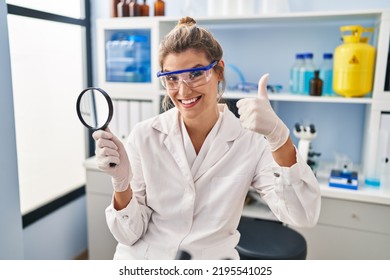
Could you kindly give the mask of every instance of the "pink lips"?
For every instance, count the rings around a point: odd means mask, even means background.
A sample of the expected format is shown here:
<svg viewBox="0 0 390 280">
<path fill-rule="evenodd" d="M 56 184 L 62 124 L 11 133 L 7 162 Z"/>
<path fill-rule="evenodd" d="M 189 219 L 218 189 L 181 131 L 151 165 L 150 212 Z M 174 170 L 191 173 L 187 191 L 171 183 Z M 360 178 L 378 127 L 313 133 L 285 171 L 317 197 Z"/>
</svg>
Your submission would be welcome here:
<svg viewBox="0 0 390 280">
<path fill-rule="evenodd" d="M 201 98 L 201 96 L 197 96 L 199 97 L 196 97 L 188 99 L 183 99 L 179 100 L 183 106 L 184 107 L 186 108 L 190 108 L 196 105 Z"/>
</svg>

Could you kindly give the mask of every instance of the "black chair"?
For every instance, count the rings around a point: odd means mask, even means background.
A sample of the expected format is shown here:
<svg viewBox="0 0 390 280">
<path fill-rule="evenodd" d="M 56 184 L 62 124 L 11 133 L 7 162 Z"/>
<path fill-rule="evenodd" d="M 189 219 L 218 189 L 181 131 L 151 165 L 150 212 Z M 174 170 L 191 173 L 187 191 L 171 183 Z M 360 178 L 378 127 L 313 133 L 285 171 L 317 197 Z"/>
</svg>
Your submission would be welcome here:
<svg viewBox="0 0 390 280">
<path fill-rule="evenodd" d="M 246 217 L 241 217 L 238 230 L 241 234 L 240 240 L 236 248 L 242 260 L 302 260 L 306 259 L 307 251 L 307 245 L 306 241 L 302 235 L 280 222 Z"/>
</svg>

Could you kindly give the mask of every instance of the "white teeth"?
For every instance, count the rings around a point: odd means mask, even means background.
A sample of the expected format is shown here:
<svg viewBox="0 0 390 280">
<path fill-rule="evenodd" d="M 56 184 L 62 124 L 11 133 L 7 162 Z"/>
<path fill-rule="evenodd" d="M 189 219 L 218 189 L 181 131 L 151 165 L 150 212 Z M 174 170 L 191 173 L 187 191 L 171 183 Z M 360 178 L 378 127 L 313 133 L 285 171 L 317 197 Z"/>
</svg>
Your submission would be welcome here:
<svg viewBox="0 0 390 280">
<path fill-rule="evenodd" d="M 182 103 L 186 105 L 196 102 L 198 99 L 199 98 L 191 98 L 193 99 L 181 100 Z"/>
</svg>

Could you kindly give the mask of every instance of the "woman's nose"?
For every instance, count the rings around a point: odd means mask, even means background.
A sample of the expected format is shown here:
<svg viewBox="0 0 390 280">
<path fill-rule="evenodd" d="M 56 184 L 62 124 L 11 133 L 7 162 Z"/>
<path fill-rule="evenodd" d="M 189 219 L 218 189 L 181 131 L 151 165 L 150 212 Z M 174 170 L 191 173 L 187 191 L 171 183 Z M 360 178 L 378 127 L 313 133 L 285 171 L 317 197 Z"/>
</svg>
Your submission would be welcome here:
<svg viewBox="0 0 390 280">
<path fill-rule="evenodd" d="M 192 91 L 191 89 L 183 79 L 179 85 L 179 93 L 183 96 L 190 94 Z"/>
</svg>

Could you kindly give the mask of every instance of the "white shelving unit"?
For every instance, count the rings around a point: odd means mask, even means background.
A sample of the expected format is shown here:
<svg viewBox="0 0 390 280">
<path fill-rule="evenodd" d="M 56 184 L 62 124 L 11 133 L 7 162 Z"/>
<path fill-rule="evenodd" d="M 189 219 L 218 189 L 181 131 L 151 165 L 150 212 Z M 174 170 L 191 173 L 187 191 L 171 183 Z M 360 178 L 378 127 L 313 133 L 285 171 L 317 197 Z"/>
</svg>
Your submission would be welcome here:
<svg viewBox="0 0 390 280">
<path fill-rule="evenodd" d="M 353 98 L 349 98 L 328 96 L 319 96 L 321 97 L 313 96 L 309 96 L 287 93 L 269 93 L 269 99 L 272 101 L 302 102 L 317 103 L 333 103 L 356 104 L 372 104 L 372 97 Z M 228 92 L 222 96 L 226 99 L 239 99 L 246 98 L 257 97 L 257 93 Z"/>
<path fill-rule="evenodd" d="M 223 18 L 213 17 L 196 18 L 198 24 L 207 27 L 216 35 L 225 50 L 226 58 L 235 62 L 246 59 L 241 64 L 251 80 L 258 79 L 257 74 L 269 72 L 274 79 L 282 82 L 285 89 L 288 82 L 290 65 L 295 52 L 310 49 L 320 53 L 331 50 L 340 43 L 339 27 L 345 25 L 360 25 L 375 27 L 371 42 L 376 48 L 375 74 L 372 93 L 361 98 L 327 97 L 315 97 L 290 94 L 286 92 L 269 94 L 271 100 L 276 106 L 280 104 L 314 106 L 319 109 L 323 106 L 336 106 L 342 112 L 325 112 L 332 114 L 338 113 L 348 120 L 348 110 L 344 111 L 342 105 L 347 108 L 363 106 L 363 124 L 360 132 L 351 131 L 351 135 L 359 135 L 364 138 L 358 148 L 361 160 L 358 164 L 363 172 L 358 175 L 361 183 L 367 168 L 375 164 L 375 151 L 380 127 L 381 113 L 390 111 L 390 90 L 385 87 L 387 63 L 389 54 L 390 36 L 390 10 L 374 10 L 370 11 L 311 13 L 302 13 Z M 319 259 L 345 258 L 350 259 L 390 258 L 390 224 L 387 220 L 390 214 L 390 191 L 365 187 L 362 183 L 357 191 L 333 188 L 328 187 L 326 175 L 319 177 L 323 201 L 321 217 L 317 226 L 313 229 L 297 229 L 307 238 L 309 251 L 308 258 Z M 160 39 L 176 25 L 178 18 L 159 17 L 151 18 L 121 18 L 98 20 L 97 27 L 99 86 L 103 88 L 115 99 L 127 99 L 148 100 L 153 102 L 153 115 L 159 114 L 160 109 L 160 99 L 163 94 L 158 80 L 155 75 L 159 70 L 157 51 Z M 105 44 L 113 31 L 151 29 L 151 68 L 152 78 L 150 83 L 141 84 L 135 83 L 110 83 L 105 80 Z M 224 93 L 224 98 L 233 100 L 248 97 L 256 97 L 256 93 L 228 92 Z M 257 212 L 255 207 L 244 211 L 247 215 L 272 218 L 264 209 Z M 341 139 L 338 134 L 325 139 L 330 142 L 354 141 L 356 139 Z M 274 58 L 283 63 L 265 63 L 268 53 L 275 53 Z M 85 166 L 92 175 L 96 172 L 96 168 L 90 162 Z M 94 195 L 95 186 L 87 183 L 87 194 Z M 327 40 L 322 38 L 337 33 L 336 39 Z M 329 116 L 319 110 L 318 114 L 323 120 Z M 240 53 L 241 47 L 245 45 L 245 53 Z M 92 211 L 96 210 L 96 205 L 90 205 Z M 331 130 L 334 123 L 324 130 Z M 110 201 L 107 192 L 105 202 Z M 352 129 L 346 125 L 345 130 Z M 108 205 L 100 205 L 101 209 Z M 249 53 L 253 55 L 248 60 Z M 96 224 L 92 233 L 96 231 Z"/>
</svg>

